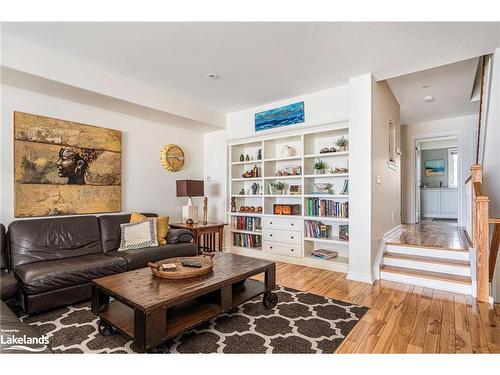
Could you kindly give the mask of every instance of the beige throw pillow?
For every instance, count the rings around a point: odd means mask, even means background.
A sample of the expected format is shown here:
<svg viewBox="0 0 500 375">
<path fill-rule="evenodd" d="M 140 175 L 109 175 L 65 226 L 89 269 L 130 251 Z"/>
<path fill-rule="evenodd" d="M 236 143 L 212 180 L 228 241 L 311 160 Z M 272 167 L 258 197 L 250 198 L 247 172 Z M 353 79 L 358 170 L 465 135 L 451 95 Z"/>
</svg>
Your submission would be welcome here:
<svg viewBox="0 0 500 375">
<path fill-rule="evenodd" d="M 156 219 L 152 218 L 138 223 L 126 223 L 120 225 L 121 233 L 121 242 L 118 251 L 144 248 L 149 247 L 158 246 Z"/>
</svg>

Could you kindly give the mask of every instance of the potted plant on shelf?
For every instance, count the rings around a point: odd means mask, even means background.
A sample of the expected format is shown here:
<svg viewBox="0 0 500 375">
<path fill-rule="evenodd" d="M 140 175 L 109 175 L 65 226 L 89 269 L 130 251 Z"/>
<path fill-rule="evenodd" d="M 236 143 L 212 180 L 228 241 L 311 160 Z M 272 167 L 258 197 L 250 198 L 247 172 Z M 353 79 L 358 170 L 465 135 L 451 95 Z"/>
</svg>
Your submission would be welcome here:
<svg viewBox="0 0 500 375">
<path fill-rule="evenodd" d="M 283 195 L 284 190 L 285 188 L 285 184 L 282 182 L 278 182 L 276 183 L 270 183 L 271 193 L 273 195 Z"/>
<path fill-rule="evenodd" d="M 343 136 L 336 141 L 336 145 L 339 147 L 340 151 L 347 151 L 348 145 L 348 140 Z"/>
<path fill-rule="evenodd" d="M 325 170 L 327 167 L 326 163 L 323 161 L 319 159 L 316 161 L 315 162 L 313 166 L 315 175 L 316 174 L 324 174 Z"/>
</svg>

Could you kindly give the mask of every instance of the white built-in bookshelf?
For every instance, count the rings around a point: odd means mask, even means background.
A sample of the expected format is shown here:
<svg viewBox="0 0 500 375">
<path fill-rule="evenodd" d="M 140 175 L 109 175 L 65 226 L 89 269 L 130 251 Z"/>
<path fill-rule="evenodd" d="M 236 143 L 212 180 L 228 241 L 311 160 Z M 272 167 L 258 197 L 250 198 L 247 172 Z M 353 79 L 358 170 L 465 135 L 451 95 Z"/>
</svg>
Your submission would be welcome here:
<svg viewBox="0 0 500 375">
<path fill-rule="evenodd" d="M 248 139 L 231 141 L 228 146 L 229 167 L 228 172 L 228 210 L 229 234 L 226 248 L 231 252 L 244 255 L 346 272 L 349 265 L 349 241 L 339 237 L 340 228 L 348 231 L 349 222 L 348 213 L 349 150 L 340 150 L 334 143 L 342 137 L 349 139 L 348 124 L 344 122 Z M 338 252 L 338 257 L 328 260 L 313 257 L 312 252 L 319 249 L 326 249 Z M 274 205 L 293 205 L 296 210 L 294 215 L 277 215 L 274 211 Z M 328 165 L 324 175 L 314 171 L 314 165 L 319 159 Z M 319 194 L 317 184 L 325 184 L 329 187 Z M 249 175 L 243 178 L 244 172 L 258 170 L 257 176 Z M 284 183 L 284 191 L 275 191 L 278 183 Z M 320 150 L 336 148 L 336 152 L 321 153 Z M 234 199 L 236 212 L 231 212 L 231 200 Z M 240 211 L 240 207 L 247 207 L 254 210 Z M 321 238 L 318 227 L 323 230 Z M 274 183 L 274 189 L 269 186 Z"/>
</svg>

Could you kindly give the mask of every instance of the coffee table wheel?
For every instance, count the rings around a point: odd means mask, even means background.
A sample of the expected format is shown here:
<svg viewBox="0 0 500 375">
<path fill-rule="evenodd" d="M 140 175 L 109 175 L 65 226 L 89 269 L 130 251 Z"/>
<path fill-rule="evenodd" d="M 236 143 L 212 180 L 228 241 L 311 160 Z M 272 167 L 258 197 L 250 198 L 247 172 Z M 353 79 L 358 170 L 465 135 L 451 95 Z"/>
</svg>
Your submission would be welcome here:
<svg viewBox="0 0 500 375">
<path fill-rule="evenodd" d="M 263 304 L 265 308 L 270 309 L 275 308 L 278 302 L 278 295 L 275 293 L 270 291 L 263 294 Z"/>
<path fill-rule="evenodd" d="M 114 327 L 102 320 L 99 320 L 98 323 L 98 331 L 101 335 L 106 336 L 110 336 L 116 333 L 116 329 Z"/>
</svg>

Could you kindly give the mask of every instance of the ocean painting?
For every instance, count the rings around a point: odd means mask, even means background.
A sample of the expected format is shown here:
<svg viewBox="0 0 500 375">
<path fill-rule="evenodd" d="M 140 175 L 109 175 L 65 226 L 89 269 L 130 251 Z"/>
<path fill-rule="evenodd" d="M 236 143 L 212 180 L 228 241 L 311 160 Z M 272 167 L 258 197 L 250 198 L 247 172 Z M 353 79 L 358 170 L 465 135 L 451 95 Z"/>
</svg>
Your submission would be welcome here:
<svg viewBox="0 0 500 375">
<path fill-rule="evenodd" d="M 443 159 L 439 159 L 441 160 L 426 160 L 425 163 L 425 176 L 429 177 L 432 176 L 441 176 L 445 174 L 445 163 Z"/>
<path fill-rule="evenodd" d="M 305 121 L 304 112 L 304 102 L 298 102 L 289 105 L 261 112 L 255 114 L 255 131 L 262 131 L 304 122 Z"/>
</svg>

